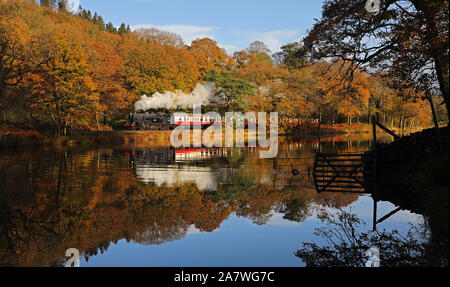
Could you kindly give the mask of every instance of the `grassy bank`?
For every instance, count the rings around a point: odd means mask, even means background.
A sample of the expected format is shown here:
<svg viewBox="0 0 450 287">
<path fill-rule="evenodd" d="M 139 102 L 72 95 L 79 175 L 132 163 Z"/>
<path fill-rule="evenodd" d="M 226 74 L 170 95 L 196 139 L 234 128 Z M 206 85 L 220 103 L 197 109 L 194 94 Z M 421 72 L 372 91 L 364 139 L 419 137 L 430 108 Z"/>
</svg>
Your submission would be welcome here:
<svg viewBox="0 0 450 287">
<path fill-rule="evenodd" d="M 142 146 L 150 147 L 157 146 L 170 146 L 170 131 L 78 131 L 69 136 L 55 136 L 51 134 L 29 130 L 13 129 L 3 129 L 0 134 L 0 148 L 35 147 L 43 146 L 60 148 L 78 146 L 84 147 L 97 146 L 133 146 L 137 147 Z M 299 129 L 287 131 L 281 127 L 278 134 L 287 138 L 291 137 L 295 138 L 307 136 L 338 136 L 336 135 L 348 136 L 366 134 L 368 135 L 372 133 L 372 126 L 367 124 L 359 124 L 349 125 L 337 124 L 332 126 L 328 125 L 323 126 L 320 130 L 316 128 Z M 244 137 L 245 141 L 249 140 L 247 131 L 244 131 Z M 400 129 L 393 129 L 397 134 L 401 134 Z M 406 130 L 405 133 L 408 134 L 416 130 Z M 223 138 L 225 138 L 225 131 L 223 131 Z"/>
<path fill-rule="evenodd" d="M 2 132 L 0 140 L 0 147 L 5 148 L 33 147 L 42 146 L 46 146 L 60 148 L 78 146 L 84 147 L 97 146 L 120 146 L 124 145 L 137 146 L 165 146 L 170 144 L 170 131 L 95 131 L 77 132 L 69 136 L 56 136 L 48 135 L 43 133 L 18 130 L 8 130 Z"/>
<path fill-rule="evenodd" d="M 296 128 L 292 129 L 285 129 L 283 133 L 287 135 L 317 135 L 321 134 L 328 135 L 358 134 L 367 134 L 372 133 L 372 125 L 370 124 L 358 123 L 360 124 L 339 124 L 329 125 L 331 124 L 322 125 L 320 128 L 316 127 Z M 418 132 L 424 128 L 408 128 L 402 129 L 394 127 L 389 127 L 390 130 L 399 135 L 408 135 L 415 132 Z M 377 133 L 383 133 L 381 130 L 377 129 Z"/>
<path fill-rule="evenodd" d="M 69 136 L 61 136 L 57 137 L 49 135 L 42 134 L 35 131 L 31 132 L 20 130 L 9 130 L 2 133 L 0 140 L 0 148 L 36 147 L 43 146 L 59 148 L 72 147 L 76 146 L 83 147 L 104 147 L 117 146 L 148 147 L 162 147 L 171 146 L 170 137 L 172 131 L 168 130 L 160 131 L 93 131 L 77 132 Z M 248 132 L 244 130 L 244 143 L 249 140 Z M 190 142 L 193 145 L 193 134 L 191 131 Z M 222 137 L 224 145 L 225 137 L 225 131 L 223 131 Z M 235 138 L 233 141 L 236 142 Z"/>
</svg>

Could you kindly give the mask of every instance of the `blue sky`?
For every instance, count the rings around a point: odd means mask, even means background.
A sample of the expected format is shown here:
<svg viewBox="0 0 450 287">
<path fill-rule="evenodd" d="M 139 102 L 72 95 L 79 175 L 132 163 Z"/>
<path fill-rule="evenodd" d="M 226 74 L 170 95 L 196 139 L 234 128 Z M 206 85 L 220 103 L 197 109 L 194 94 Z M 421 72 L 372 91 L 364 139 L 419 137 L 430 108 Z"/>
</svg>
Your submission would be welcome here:
<svg viewBox="0 0 450 287">
<path fill-rule="evenodd" d="M 263 41 L 274 52 L 278 51 L 281 45 L 300 40 L 312 26 L 315 18 L 320 18 L 322 1 L 318 0 L 230 0 L 224 1 L 202 0 L 80 0 L 81 4 L 84 8 L 100 14 L 106 22 L 111 22 L 118 27 L 122 21 L 129 24 L 132 29 L 139 27 L 152 27 L 176 33 L 182 36 L 186 43 L 190 44 L 192 40 L 203 37 L 208 37 L 215 40 L 229 52 L 246 48 L 252 42 L 256 40 Z"/>
</svg>

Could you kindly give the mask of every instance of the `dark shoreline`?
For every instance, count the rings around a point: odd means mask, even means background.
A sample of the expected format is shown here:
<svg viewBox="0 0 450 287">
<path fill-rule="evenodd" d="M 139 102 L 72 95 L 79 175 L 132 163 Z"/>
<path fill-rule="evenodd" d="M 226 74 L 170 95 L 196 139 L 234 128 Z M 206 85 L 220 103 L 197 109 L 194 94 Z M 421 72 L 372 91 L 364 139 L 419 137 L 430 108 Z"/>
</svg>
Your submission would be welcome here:
<svg viewBox="0 0 450 287">
<path fill-rule="evenodd" d="M 377 157 L 377 185 L 372 192 L 373 198 L 378 201 L 388 201 L 405 210 L 424 215 L 426 220 L 425 224 L 429 227 L 431 233 L 430 242 L 426 256 L 431 265 L 438 266 L 448 265 L 449 244 L 448 240 L 449 214 L 449 127 L 439 129 L 441 142 L 439 146 L 436 129 L 430 129 L 419 132 L 387 144 L 379 144 L 376 149 Z"/>
</svg>

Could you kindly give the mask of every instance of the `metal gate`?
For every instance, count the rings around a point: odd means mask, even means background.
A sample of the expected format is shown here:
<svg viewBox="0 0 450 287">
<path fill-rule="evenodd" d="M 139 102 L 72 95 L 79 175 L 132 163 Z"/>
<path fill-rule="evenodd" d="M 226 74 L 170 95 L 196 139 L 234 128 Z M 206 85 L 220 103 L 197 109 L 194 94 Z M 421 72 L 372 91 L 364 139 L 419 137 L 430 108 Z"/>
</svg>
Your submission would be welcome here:
<svg viewBox="0 0 450 287">
<path fill-rule="evenodd" d="M 376 157 L 373 153 L 357 154 L 324 154 L 319 152 L 316 155 L 313 171 L 313 176 L 314 182 L 317 192 L 333 192 L 356 193 L 369 193 L 375 188 L 376 178 Z"/>
</svg>

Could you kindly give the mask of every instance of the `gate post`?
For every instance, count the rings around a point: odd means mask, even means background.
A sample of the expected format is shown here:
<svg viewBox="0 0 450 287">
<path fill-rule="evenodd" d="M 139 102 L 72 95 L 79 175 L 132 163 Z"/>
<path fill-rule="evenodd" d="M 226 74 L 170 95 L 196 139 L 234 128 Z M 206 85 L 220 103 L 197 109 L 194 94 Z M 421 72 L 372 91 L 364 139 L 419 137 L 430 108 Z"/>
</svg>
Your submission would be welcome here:
<svg viewBox="0 0 450 287">
<path fill-rule="evenodd" d="M 376 117 L 374 116 L 372 116 L 372 124 L 373 140 L 373 144 L 374 144 L 373 148 L 376 149 L 377 143 L 376 124 L 377 125 L 376 121 Z"/>
</svg>

